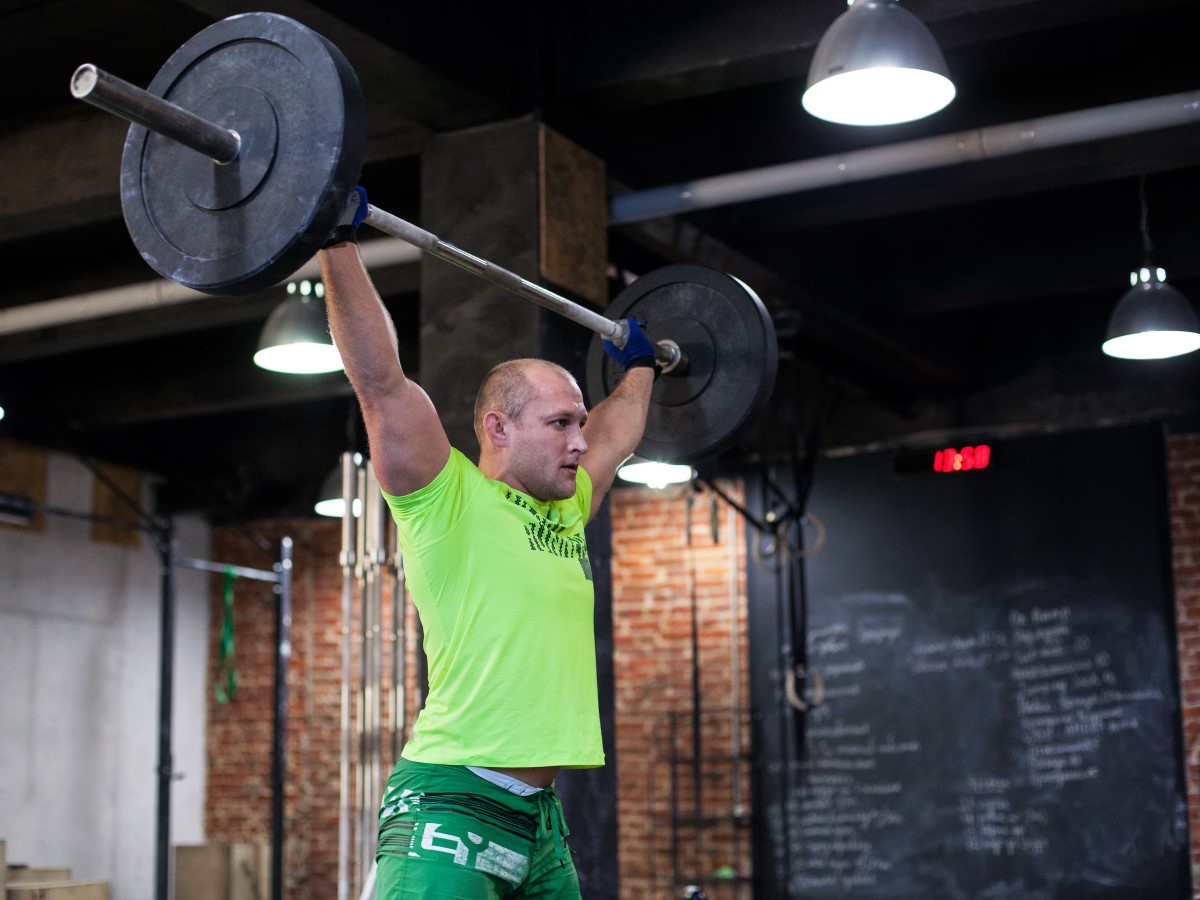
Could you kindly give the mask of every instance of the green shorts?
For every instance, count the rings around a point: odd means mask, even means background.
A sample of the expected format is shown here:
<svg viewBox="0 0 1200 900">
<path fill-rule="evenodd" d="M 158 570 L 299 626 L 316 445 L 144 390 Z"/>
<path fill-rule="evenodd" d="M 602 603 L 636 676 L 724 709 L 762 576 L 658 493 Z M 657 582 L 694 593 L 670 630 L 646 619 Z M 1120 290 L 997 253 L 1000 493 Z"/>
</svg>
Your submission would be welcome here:
<svg viewBox="0 0 1200 900">
<path fill-rule="evenodd" d="M 581 897 L 577 873 L 565 838 L 569 833 L 556 792 L 551 787 L 528 796 L 519 796 L 493 784 L 464 767 L 423 763 L 400 759 L 389 778 L 380 811 L 376 889 L 378 900 L 415 900 L 420 897 L 441 900 L 483 900 L 532 897 L 577 900 Z"/>
</svg>

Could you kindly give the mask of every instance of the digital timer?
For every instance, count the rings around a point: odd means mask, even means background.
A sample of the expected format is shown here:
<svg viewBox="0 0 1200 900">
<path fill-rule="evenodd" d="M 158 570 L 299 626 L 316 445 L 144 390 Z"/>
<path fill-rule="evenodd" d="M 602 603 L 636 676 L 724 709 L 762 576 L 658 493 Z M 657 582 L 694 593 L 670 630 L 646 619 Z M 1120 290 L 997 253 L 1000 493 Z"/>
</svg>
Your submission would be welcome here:
<svg viewBox="0 0 1200 900">
<path fill-rule="evenodd" d="M 893 461 L 895 474 L 903 476 L 927 476 L 931 474 L 955 473 L 980 471 L 991 468 L 992 460 L 992 447 L 988 444 L 982 443 L 959 447 L 947 447 L 939 449 L 907 449 L 897 454 Z"/>
<path fill-rule="evenodd" d="M 934 472 L 961 472 L 986 469 L 989 465 L 991 456 L 991 447 L 985 444 L 956 448 L 946 448 L 936 451 L 933 459 L 932 468 Z"/>
</svg>

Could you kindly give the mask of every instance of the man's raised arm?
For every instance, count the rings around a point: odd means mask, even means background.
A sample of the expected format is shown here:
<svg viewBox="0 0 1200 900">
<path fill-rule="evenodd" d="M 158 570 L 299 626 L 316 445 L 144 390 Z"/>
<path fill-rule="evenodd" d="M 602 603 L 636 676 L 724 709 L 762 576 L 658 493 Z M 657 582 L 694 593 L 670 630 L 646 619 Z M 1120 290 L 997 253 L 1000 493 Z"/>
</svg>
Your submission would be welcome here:
<svg viewBox="0 0 1200 900">
<path fill-rule="evenodd" d="M 348 377 L 358 397 L 370 445 L 370 455 L 377 479 L 383 491 L 395 495 L 408 494 L 428 484 L 443 469 L 450 452 L 448 439 L 436 411 L 425 391 L 407 377 L 400 362 L 394 325 L 361 261 L 354 233 L 366 212 L 366 195 L 359 188 L 325 247 L 318 252 L 326 294 L 326 303 L 331 334 L 341 356 Z"/>
<path fill-rule="evenodd" d="M 654 347 L 642 331 L 636 320 L 631 318 L 629 338 L 624 348 L 615 348 L 609 341 L 604 344 L 606 352 L 625 367 L 626 373 L 611 394 L 592 409 L 582 432 L 589 447 L 579 461 L 593 482 L 593 494 L 589 518 L 595 514 L 614 480 L 617 467 L 635 450 L 643 436 L 657 370 Z"/>
</svg>

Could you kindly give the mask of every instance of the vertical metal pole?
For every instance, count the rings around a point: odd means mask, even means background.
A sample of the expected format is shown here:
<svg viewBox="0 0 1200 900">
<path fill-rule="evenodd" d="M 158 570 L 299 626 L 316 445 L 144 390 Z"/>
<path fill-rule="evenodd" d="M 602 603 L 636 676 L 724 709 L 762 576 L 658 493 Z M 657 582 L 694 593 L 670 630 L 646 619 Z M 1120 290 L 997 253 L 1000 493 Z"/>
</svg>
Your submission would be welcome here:
<svg viewBox="0 0 1200 900">
<path fill-rule="evenodd" d="M 369 871 L 374 854 L 375 820 L 380 800 L 382 737 L 381 721 L 382 629 L 381 619 L 384 549 L 382 538 L 382 511 L 383 501 L 372 467 L 366 466 L 362 503 L 364 544 L 362 550 L 364 558 L 363 625 L 364 766 L 362 820 L 362 872 Z"/>
<path fill-rule="evenodd" d="M 175 534 L 173 521 L 169 521 L 157 534 L 161 565 L 161 607 L 159 727 L 157 807 L 156 874 L 156 900 L 168 900 L 170 888 L 170 826 L 171 786 L 173 775 L 172 734 L 173 668 L 175 601 Z"/>
<path fill-rule="evenodd" d="M 280 558 L 275 567 L 280 580 L 275 587 L 278 596 L 276 614 L 275 702 L 271 823 L 272 845 L 272 875 L 271 888 L 273 900 L 283 900 L 284 813 L 286 762 L 287 703 L 287 674 L 291 650 L 290 637 L 291 615 L 292 559 L 293 543 L 291 537 L 283 537 L 280 543 Z"/>
<path fill-rule="evenodd" d="M 342 567 L 342 595 L 341 618 L 342 641 L 340 780 L 338 860 L 338 900 L 349 900 L 351 893 L 351 854 L 353 822 L 351 771 L 352 744 L 351 737 L 352 717 L 351 694 L 353 675 L 352 659 L 353 655 L 352 628 L 353 616 L 354 573 L 356 562 L 354 524 L 354 502 L 356 497 L 357 471 L 354 454 L 347 452 L 342 455 L 342 495 L 344 503 L 342 522 L 342 539 L 340 563 Z"/>
<path fill-rule="evenodd" d="M 680 840 L 679 833 L 681 822 L 679 803 L 678 768 L 679 758 L 677 747 L 678 732 L 677 727 L 677 714 L 673 712 L 669 714 L 669 722 L 670 796 L 671 845 L 673 888 L 681 883 L 680 851 Z"/>
<path fill-rule="evenodd" d="M 356 864 L 356 885 L 361 885 L 367 875 L 365 841 L 369 823 L 365 820 L 364 811 L 366 807 L 367 747 L 366 719 L 367 715 L 366 698 L 367 661 L 366 642 L 368 632 L 366 574 L 369 563 L 366 551 L 366 471 L 369 467 L 369 463 L 356 472 L 356 490 L 363 503 L 356 524 L 356 545 L 357 551 L 355 572 L 360 606 L 359 665 L 359 680 L 356 701 L 357 719 L 356 804 L 357 829 Z"/>
<path fill-rule="evenodd" d="M 690 589 L 691 663 L 692 708 L 691 712 L 693 813 L 694 833 L 694 848 L 698 864 L 703 842 L 702 801 L 702 739 L 701 735 L 702 699 L 700 683 L 698 601 L 696 577 L 696 563 L 692 548 L 692 510 L 696 494 L 692 493 L 687 497 L 686 536 Z"/>
<path fill-rule="evenodd" d="M 794 789 L 795 765 L 804 749 L 796 747 L 796 731 L 792 726 L 797 711 L 786 698 L 787 680 L 795 670 L 791 640 L 793 633 L 790 598 L 785 579 L 789 576 L 783 569 L 787 565 L 781 540 L 777 533 L 772 533 L 771 538 L 778 561 L 774 573 L 774 594 L 777 610 L 777 628 L 779 644 L 782 701 L 778 707 L 779 738 L 783 761 L 781 776 L 784 797 L 792 797 Z M 771 477 L 771 469 L 764 464 L 761 475 L 760 490 L 761 516 L 769 522 L 771 506 L 768 487 Z M 788 805 L 784 803 L 782 813 L 782 835 L 784 847 L 791 847 L 792 820 Z M 793 864 L 791 854 L 783 853 L 782 884 L 790 884 Z M 754 540 L 761 540 L 761 536 L 755 536 Z"/>
<path fill-rule="evenodd" d="M 391 765 L 397 762 L 407 734 L 406 686 L 407 668 L 407 631 L 406 626 L 407 610 L 406 587 L 403 556 L 398 543 L 398 529 L 391 527 L 391 540 L 390 544 L 393 576 L 392 593 L 392 614 L 393 636 L 391 720 Z"/>
<path fill-rule="evenodd" d="M 739 628 L 742 593 L 738 589 L 738 511 L 730 507 L 730 691 L 733 696 L 733 713 L 730 720 L 730 736 L 732 741 L 733 771 L 733 816 L 745 815 L 745 804 L 742 794 L 742 633 Z"/>
<path fill-rule="evenodd" d="M 386 704 L 383 674 L 384 669 L 383 620 L 382 611 L 385 579 L 388 556 L 386 538 L 386 520 L 383 514 L 384 501 L 372 474 L 370 482 L 375 510 L 374 534 L 376 559 L 373 610 L 374 617 L 373 628 L 374 659 L 373 663 L 376 700 L 373 713 L 374 736 L 373 775 L 373 817 L 377 815 L 382 794 L 383 738 L 383 716 Z"/>
</svg>

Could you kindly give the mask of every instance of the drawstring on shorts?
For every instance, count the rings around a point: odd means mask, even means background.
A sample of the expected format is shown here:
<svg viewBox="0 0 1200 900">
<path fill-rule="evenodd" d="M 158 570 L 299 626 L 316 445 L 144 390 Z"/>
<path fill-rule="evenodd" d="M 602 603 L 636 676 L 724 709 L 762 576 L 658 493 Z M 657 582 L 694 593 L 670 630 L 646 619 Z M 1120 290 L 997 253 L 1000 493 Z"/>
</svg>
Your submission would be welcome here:
<svg viewBox="0 0 1200 900">
<path fill-rule="evenodd" d="M 545 836 L 553 840 L 560 866 L 565 867 L 571 862 L 570 852 L 566 844 L 566 838 L 570 832 L 566 825 L 560 800 L 552 787 L 547 787 L 536 795 L 539 809 L 538 838 Z"/>
</svg>

